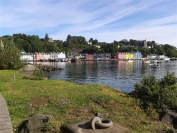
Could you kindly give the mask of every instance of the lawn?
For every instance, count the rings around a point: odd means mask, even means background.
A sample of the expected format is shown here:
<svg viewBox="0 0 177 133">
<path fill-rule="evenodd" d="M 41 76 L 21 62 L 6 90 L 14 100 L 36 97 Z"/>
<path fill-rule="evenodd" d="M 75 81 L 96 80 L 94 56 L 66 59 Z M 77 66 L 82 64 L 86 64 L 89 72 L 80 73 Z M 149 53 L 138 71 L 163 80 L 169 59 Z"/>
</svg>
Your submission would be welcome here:
<svg viewBox="0 0 177 133">
<path fill-rule="evenodd" d="M 59 80 L 33 80 L 23 79 L 24 74 L 19 73 L 19 71 L 7 70 L 0 70 L 0 92 L 3 96 L 7 103 L 13 127 L 15 131 L 22 122 L 27 119 L 31 116 L 38 114 L 50 114 L 54 116 L 50 122 L 55 128 L 58 132 L 62 132 L 60 128 L 74 123 L 81 122 L 86 120 L 90 120 L 94 115 L 97 112 L 101 113 L 104 117 L 109 119 L 118 124 L 129 129 L 133 133 L 153 133 L 157 132 L 164 133 L 170 128 L 158 121 L 158 114 L 154 113 L 150 116 L 146 115 L 142 109 L 138 106 L 138 102 L 131 97 L 107 86 L 97 85 L 92 84 L 82 85 L 70 82 Z M 61 104 L 63 100 L 65 104 Z M 15 81 L 13 79 L 15 75 Z"/>
</svg>

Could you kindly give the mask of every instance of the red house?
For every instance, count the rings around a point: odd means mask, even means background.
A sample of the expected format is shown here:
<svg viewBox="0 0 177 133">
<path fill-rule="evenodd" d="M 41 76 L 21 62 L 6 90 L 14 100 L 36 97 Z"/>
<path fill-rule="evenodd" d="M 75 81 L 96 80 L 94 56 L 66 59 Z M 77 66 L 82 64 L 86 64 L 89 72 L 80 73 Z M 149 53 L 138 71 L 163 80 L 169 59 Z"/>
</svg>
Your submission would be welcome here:
<svg viewBox="0 0 177 133">
<path fill-rule="evenodd" d="M 93 55 L 91 54 L 87 54 L 89 55 L 86 55 L 85 59 L 93 59 Z"/>
<path fill-rule="evenodd" d="M 126 57 L 125 53 L 118 53 L 118 51 L 115 55 L 115 58 L 118 59 L 125 59 Z"/>
</svg>

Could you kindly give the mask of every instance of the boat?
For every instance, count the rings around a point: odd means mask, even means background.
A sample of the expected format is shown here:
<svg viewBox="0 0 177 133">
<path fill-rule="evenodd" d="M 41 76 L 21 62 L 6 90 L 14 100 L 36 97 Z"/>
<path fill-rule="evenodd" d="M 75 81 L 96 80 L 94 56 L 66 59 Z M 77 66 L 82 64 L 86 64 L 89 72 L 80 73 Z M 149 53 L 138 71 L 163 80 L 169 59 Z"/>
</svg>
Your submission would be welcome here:
<svg viewBox="0 0 177 133">
<path fill-rule="evenodd" d="M 132 62 L 133 61 L 129 59 L 128 62 Z"/>
<path fill-rule="evenodd" d="M 170 61 L 170 58 L 164 58 L 164 61 Z"/>
<path fill-rule="evenodd" d="M 45 59 L 39 59 L 40 62 L 45 62 L 47 60 Z"/>
<path fill-rule="evenodd" d="M 149 64 L 150 68 L 159 68 L 160 66 L 160 64 L 156 63 L 152 63 L 154 64 Z"/>
<path fill-rule="evenodd" d="M 150 60 L 144 60 L 144 63 L 150 63 Z"/>
<path fill-rule="evenodd" d="M 161 63 L 161 61 L 159 60 L 154 60 L 151 62 L 157 63 Z"/>
</svg>

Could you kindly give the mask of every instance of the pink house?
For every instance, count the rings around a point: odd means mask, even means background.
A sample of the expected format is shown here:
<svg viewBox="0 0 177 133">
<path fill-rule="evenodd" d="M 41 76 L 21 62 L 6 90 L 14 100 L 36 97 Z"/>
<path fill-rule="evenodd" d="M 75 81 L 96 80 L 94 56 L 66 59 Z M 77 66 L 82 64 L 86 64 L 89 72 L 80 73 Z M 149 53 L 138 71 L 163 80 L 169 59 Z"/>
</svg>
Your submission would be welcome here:
<svg viewBox="0 0 177 133">
<path fill-rule="evenodd" d="M 118 53 L 118 51 L 115 55 L 115 58 L 118 59 L 125 59 L 126 57 L 125 53 Z"/>
<path fill-rule="evenodd" d="M 37 60 L 44 59 L 44 54 L 40 53 L 35 53 L 35 59 Z"/>
</svg>

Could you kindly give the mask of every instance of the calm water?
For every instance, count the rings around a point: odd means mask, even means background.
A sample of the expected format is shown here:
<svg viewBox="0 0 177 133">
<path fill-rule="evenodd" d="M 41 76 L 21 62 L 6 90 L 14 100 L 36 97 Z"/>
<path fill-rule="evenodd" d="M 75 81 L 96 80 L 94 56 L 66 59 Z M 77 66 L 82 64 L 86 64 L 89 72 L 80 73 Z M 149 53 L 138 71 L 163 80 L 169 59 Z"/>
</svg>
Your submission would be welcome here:
<svg viewBox="0 0 177 133">
<path fill-rule="evenodd" d="M 177 75 L 177 62 L 176 60 L 167 62 L 163 61 L 162 60 L 161 67 L 159 68 L 149 68 L 149 65 L 140 60 L 136 60 L 132 62 L 122 61 L 85 61 L 73 63 L 61 62 L 50 63 L 50 65 L 57 66 L 58 66 L 65 69 L 64 70 L 54 71 L 52 71 L 48 73 L 46 72 L 47 75 L 50 80 L 60 80 L 60 79 L 74 82 L 78 83 L 89 84 L 102 84 L 110 86 L 123 92 L 130 92 L 134 89 L 134 85 L 135 83 L 140 81 L 144 75 L 154 74 L 157 79 L 163 78 L 162 77 L 167 74 L 166 73 L 168 69 L 171 72 L 175 72 L 176 77 Z"/>
</svg>

